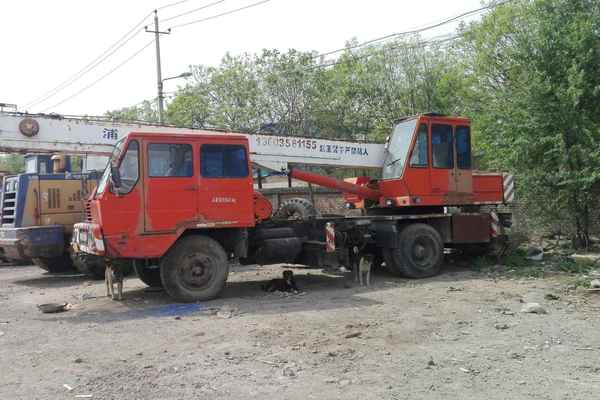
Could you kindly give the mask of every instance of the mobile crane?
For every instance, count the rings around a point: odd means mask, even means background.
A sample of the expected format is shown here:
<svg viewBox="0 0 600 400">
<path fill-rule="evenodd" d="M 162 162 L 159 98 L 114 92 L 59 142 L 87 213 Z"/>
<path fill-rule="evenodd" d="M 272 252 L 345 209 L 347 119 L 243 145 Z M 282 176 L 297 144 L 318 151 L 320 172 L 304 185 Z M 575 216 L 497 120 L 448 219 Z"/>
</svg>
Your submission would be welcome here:
<svg viewBox="0 0 600 400">
<path fill-rule="evenodd" d="M 365 252 L 383 258 L 391 272 L 411 278 L 428 277 L 439 273 L 445 249 L 488 245 L 510 225 L 510 214 L 496 212 L 495 208 L 511 201 L 514 193 L 510 174 L 477 172 L 472 169 L 470 119 L 425 114 L 404 119 L 396 124 L 385 146 L 371 148 L 353 143 L 318 143 L 315 139 L 274 137 L 214 132 L 175 133 L 166 128 L 161 132 L 133 131 L 118 143 L 95 191 L 86 205 L 86 221 L 75 225 L 71 243 L 75 252 L 111 260 L 134 260 L 139 277 L 150 286 L 162 286 L 176 301 L 199 301 L 216 297 L 224 287 L 232 260 L 247 264 L 296 263 L 319 266 L 327 252 L 345 253 L 353 266 Z M 363 209 L 363 216 L 313 216 L 290 220 L 274 216 L 271 203 L 253 188 L 251 165 L 286 171 L 289 177 L 344 191 L 348 206 Z M 294 168 L 294 162 L 305 164 L 372 167 L 381 171 L 382 179 L 360 177 L 344 181 Z M 274 151 L 261 152 L 263 143 Z"/>
<path fill-rule="evenodd" d="M 82 253 L 72 254 L 70 247 L 73 223 L 84 221 L 85 208 L 83 200 L 93 191 L 100 175 L 117 143 L 131 131 L 160 132 L 167 130 L 173 133 L 191 132 L 190 130 L 145 123 L 119 123 L 97 117 L 64 117 L 59 115 L 31 114 L 12 112 L 0 112 L 0 152 L 26 153 L 26 172 L 15 176 L 5 176 L 2 186 L 0 236 L 0 258 L 21 261 L 32 259 L 40 267 L 51 272 L 61 272 L 71 267 L 71 258 L 79 271 L 98 277 L 104 277 L 104 261 Z M 384 150 L 382 144 L 349 142 L 318 139 L 292 138 L 267 135 L 246 135 L 255 152 L 254 157 L 269 168 L 277 170 L 282 169 L 281 158 L 293 160 L 311 159 L 311 163 L 368 168 L 376 167 Z M 82 160 L 77 173 L 69 155 L 79 155 Z"/>
</svg>

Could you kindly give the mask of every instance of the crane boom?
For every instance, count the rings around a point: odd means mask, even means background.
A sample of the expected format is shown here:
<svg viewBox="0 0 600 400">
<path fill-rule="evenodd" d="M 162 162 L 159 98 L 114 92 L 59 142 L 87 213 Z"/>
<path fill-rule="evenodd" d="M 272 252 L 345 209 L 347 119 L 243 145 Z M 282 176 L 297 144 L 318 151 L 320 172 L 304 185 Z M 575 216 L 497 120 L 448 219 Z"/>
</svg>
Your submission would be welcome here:
<svg viewBox="0 0 600 400">
<path fill-rule="evenodd" d="M 64 117 L 41 114 L 30 114 L 2 112 L 0 116 L 0 152 L 18 152 L 82 154 L 103 156 L 110 155 L 116 143 L 131 132 L 163 132 L 167 130 L 171 133 L 202 134 L 214 134 L 216 130 L 181 128 L 143 123 L 122 123 L 99 118 L 73 117 Z M 253 163 L 261 167 L 274 170 L 283 170 L 288 168 L 288 164 L 298 164 L 345 167 L 350 168 L 381 168 L 385 150 L 382 144 L 374 143 L 264 134 L 253 134 L 241 133 L 248 138 Z"/>
</svg>

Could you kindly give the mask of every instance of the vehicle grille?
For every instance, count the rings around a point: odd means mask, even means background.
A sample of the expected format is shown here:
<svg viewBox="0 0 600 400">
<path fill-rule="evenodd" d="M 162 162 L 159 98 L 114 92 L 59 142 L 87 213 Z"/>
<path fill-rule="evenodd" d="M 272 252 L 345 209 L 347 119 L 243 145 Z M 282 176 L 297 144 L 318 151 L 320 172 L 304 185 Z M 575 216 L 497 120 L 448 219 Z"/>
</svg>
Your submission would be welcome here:
<svg viewBox="0 0 600 400">
<path fill-rule="evenodd" d="M 56 209 L 60 208 L 60 189 L 58 188 L 49 188 L 48 191 L 48 208 L 51 209 Z"/>
<path fill-rule="evenodd" d="M 4 182 L 4 190 L 2 198 L 2 212 L 1 221 L 2 225 L 14 225 L 15 221 L 16 210 L 17 188 L 18 178 L 13 178 L 11 179 L 6 179 Z"/>
</svg>

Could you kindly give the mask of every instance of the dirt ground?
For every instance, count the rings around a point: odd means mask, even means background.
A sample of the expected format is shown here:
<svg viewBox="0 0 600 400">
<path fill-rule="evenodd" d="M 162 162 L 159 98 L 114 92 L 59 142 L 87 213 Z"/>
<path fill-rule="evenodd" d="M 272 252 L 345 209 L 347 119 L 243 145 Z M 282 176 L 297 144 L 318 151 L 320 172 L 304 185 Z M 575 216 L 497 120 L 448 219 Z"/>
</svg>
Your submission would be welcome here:
<svg viewBox="0 0 600 400">
<path fill-rule="evenodd" d="M 369 288 L 358 287 L 349 276 L 299 268 L 294 270 L 305 293 L 296 295 L 268 294 L 260 291 L 260 284 L 281 273 L 281 267 L 247 268 L 232 273 L 222 299 L 194 305 L 176 305 L 162 292 L 145 291 L 142 282 L 132 277 L 125 281 L 125 299 L 121 303 L 105 298 L 103 283 L 72 275 L 53 276 L 33 267 L 0 267 L 0 399 L 201 399 L 488 399 L 597 399 L 600 395 L 600 294 L 566 290 L 564 276 L 535 279 L 496 278 L 451 265 L 438 277 L 422 280 L 403 280 L 378 271 Z M 73 309 L 59 314 L 41 314 L 36 304 L 61 301 L 72 303 Z M 538 301 L 549 313 L 545 314 L 521 314 L 522 302 Z M 557 295 L 559 300 L 548 300 L 547 294 Z"/>
</svg>

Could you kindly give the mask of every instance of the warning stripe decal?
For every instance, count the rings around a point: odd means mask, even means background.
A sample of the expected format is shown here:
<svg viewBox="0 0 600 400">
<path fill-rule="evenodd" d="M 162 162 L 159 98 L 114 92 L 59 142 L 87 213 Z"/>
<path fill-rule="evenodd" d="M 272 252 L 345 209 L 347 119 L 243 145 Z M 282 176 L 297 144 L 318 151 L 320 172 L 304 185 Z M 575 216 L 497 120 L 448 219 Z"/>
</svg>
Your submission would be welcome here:
<svg viewBox="0 0 600 400">
<path fill-rule="evenodd" d="M 492 211 L 490 214 L 491 219 L 490 224 L 490 233 L 491 237 L 498 237 L 500 232 L 499 218 L 497 214 L 497 213 Z"/>
<path fill-rule="evenodd" d="M 503 186 L 504 202 L 508 203 L 509 202 L 513 202 L 514 200 L 514 175 L 510 174 L 504 174 L 503 179 Z"/>
<path fill-rule="evenodd" d="M 335 230 L 334 223 L 328 222 L 327 222 L 325 227 L 326 245 L 326 252 L 329 253 L 335 252 L 336 248 L 335 243 Z"/>
</svg>

